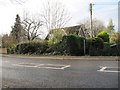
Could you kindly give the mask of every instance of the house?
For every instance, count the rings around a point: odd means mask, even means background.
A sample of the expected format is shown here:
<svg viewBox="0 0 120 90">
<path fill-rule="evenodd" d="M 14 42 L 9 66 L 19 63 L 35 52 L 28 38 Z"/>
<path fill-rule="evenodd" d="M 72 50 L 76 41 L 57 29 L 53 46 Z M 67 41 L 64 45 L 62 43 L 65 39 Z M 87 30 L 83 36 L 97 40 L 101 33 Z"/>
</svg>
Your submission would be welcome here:
<svg viewBox="0 0 120 90">
<path fill-rule="evenodd" d="M 58 32 L 58 30 L 61 31 L 63 35 L 62 36 L 66 35 L 75 34 L 82 37 L 88 37 L 89 33 L 88 35 L 87 30 L 85 27 L 85 25 L 81 24 L 83 25 L 79 25 L 67 27 L 62 28 L 54 29 L 50 31 L 45 39 L 48 40 L 54 36 L 53 34 L 54 32 Z"/>
</svg>

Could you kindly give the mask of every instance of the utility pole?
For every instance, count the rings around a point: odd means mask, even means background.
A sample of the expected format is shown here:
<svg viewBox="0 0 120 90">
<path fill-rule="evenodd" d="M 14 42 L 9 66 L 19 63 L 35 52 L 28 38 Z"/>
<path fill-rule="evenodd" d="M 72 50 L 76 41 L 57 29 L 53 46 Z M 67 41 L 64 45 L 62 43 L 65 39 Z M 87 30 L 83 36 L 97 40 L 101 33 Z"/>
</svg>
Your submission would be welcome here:
<svg viewBox="0 0 120 90">
<path fill-rule="evenodd" d="M 92 38 L 93 37 L 93 33 L 92 28 L 93 28 L 92 15 L 92 6 L 93 8 L 92 0 L 90 0 L 90 37 Z"/>
<path fill-rule="evenodd" d="M 102 2 L 96 3 L 92 3 L 92 0 L 90 0 L 90 5 L 89 3 L 90 7 L 90 36 L 92 39 L 93 35 L 93 19 L 92 21 L 93 17 L 93 5 L 118 5 L 120 2 L 119 3 L 113 2 Z M 118 6 L 118 8 L 119 8 L 119 7 Z"/>
</svg>

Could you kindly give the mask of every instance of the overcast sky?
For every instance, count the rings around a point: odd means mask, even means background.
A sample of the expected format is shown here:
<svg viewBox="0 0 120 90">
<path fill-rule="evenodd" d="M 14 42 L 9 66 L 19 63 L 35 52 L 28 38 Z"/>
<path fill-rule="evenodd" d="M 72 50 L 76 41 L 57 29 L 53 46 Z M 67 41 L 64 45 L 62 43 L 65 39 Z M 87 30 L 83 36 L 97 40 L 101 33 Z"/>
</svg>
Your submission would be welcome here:
<svg viewBox="0 0 120 90">
<path fill-rule="evenodd" d="M 33 14 L 41 13 L 41 8 L 43 4 L 46 1 L 44 0 L 27 0 L 27 2 L 22 4 L 19 4 L 15 2 L 11 3 L 10 2 L 9 0 L 0 0 L 0 34 L 9 33 L 11 30 L 11 26 L 14 25 L 16 14 L 19 14 L 21 18 L 23 16 L 23 12 L 27 10 L 31 12 L 29 13 L 35 13 Z M 109 19 L 113 19 L 113 23 L 116 25 L 116 29 L 117 29 L 118 21 L 118 7 L 117 2 L 120 0 L 92 0 L 92 3 L 96 4 L 94 5 L 93 6 L 93 18 L 96 18 L 101 20 L 106 24 L 108 23 Z M 62 3 L 71 14 L 72 19 L 69 22 L 66 26 L 71 26 L 76 25 L 81 22 L 85 22 L 83 21 L 89 18 L 89 6 L 90 0 L 57 0 L 57 1 Z M 26 0 L 22 0 L 24 1 Z"/>
</svg>

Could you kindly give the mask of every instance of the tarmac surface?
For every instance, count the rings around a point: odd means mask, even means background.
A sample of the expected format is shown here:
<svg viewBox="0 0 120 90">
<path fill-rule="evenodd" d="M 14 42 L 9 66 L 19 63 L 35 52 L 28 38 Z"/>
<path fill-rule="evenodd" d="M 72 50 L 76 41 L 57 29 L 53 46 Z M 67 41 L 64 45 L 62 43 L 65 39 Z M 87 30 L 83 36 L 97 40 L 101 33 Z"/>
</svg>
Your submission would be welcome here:
<svg viewBox="0 0 120 90">
<path fill-rule="evenodd" d="M 1 65 L 2 71 L 2 88 L 118 88 L 118 80 L 119 76 L 118 74 L 120 73 L 119 70 L 118 61 L 117 57 L 61 57 L 63 56 L 59 57 L 40 57 L 24 56 L 6 55 L 2 57 L 2 67 Z"/>
</svg>

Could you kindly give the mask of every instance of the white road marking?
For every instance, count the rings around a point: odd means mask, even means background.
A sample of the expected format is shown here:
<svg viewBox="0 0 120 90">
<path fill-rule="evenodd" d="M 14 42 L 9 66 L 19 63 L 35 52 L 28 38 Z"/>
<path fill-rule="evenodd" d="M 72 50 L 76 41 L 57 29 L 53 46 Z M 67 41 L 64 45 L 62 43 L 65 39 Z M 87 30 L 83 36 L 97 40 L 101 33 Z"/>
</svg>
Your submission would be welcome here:
<svg viewBox="0 0 120 90">
<path fill-rule="evenodd" d="M 115 68 L 113 69 L 117 68 L 116 69 L 120 68 L 120 67 L 105 67 L 100 66 L 101 69 L 96 71 L 103 72 L 107 72 L 116 73 L 120 72 L 120 71 L 116 71 L 118 70 L 115 71 L 111 70 L 105 70 L 108 68 L 110 69 Z"/>
<path fill-rule="evenodd" d="M 52 69 L 58 69 L 65 70 L 63 68 L 59 68 L 51 67 L 37 67 L 40 68 Z"/>
<path fill-rule="evenodd" d="M 15 66 L 26 67 L 34 67 L 36 66 L 31 66 L 25 65 L 13 64 L 11 65 Z"/>
<path fill-rule="evenodd" d="M 71 67 L 71 65 L 67 65 L 61 68 L 64 69 L 70 67 Z"/>
<path fill-rule="evenodd" d="M 46 64 L 39 64 L 35 66 L 33 67 L 37 67 L 45 65 Z"/>
<path fill-rule="evenodd" d="M 20 63 L 16 64 L 11 64 L 15 66 L 28 67 L 39 68 L 52 69 L 59 69 L 64 70 L 66 68 L 71 67 L 71 65 L 67 65 L 53 64 L 45 64 L 31 63 Z"/>
<path fill-rule="evenodd" d="M 103 67 L 98 71 L 103 71 L 108 67 Z"/>
</svg>

